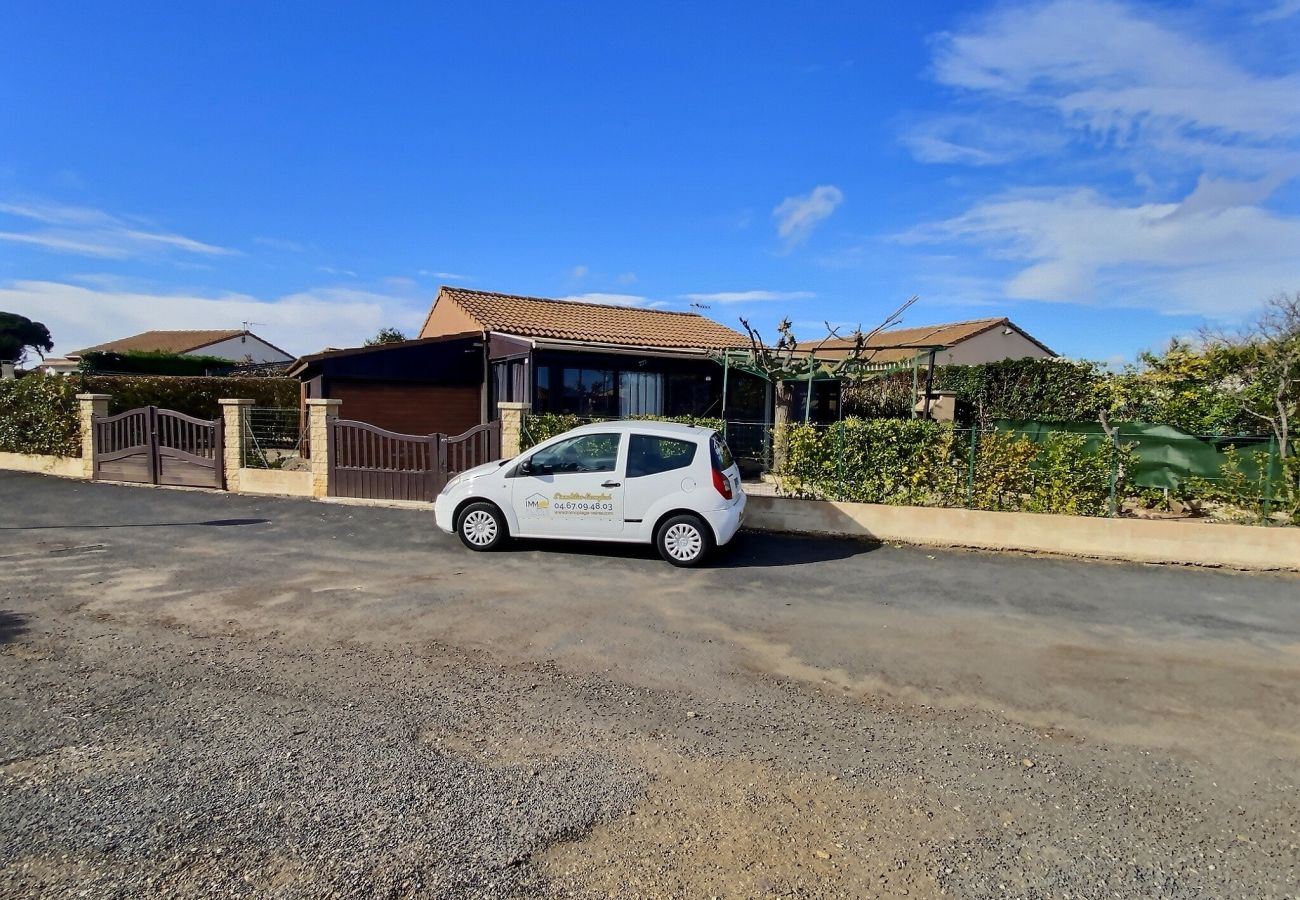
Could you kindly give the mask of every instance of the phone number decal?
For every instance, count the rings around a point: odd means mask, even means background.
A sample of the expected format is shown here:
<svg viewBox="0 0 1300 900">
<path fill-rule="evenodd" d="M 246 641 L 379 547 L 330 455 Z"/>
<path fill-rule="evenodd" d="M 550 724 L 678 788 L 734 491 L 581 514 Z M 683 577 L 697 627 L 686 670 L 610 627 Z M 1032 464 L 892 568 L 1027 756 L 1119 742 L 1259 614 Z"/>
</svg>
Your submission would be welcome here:
<svg viewBox="0 0 1300 900">
<path fill-rule="evenodd" d="M 584 501 L 567 501 L 553 500 L 550 508 L 557 513 L 603 513 L 612 514 L 614 510 L 614 504 L 610 502 Z"/>
</svg>

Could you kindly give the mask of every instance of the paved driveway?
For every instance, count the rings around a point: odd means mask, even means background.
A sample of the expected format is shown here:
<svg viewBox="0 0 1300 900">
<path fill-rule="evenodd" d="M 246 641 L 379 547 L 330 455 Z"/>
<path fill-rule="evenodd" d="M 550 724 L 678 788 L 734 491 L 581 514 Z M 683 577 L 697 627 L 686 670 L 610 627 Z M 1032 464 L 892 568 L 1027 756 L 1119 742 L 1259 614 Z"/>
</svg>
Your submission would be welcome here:
<svg viewBox="0 0 1300 900">
<path fill-rule="evenodd" d="M 531 545 L 479 556 L 434 530 L 431 513 L 92 484 L 0 472 L 0 667 L 3 689 L 0 893 L 113 892 L 473 896 L 938 896 L 1280 896 L 1297 892 L 1297 765 L 1300 753 L 1300 579 L 1169 568 L 1038 559 L 747 534 L 712 569 L 677 571 L 642 549 Z"/>
</svg>

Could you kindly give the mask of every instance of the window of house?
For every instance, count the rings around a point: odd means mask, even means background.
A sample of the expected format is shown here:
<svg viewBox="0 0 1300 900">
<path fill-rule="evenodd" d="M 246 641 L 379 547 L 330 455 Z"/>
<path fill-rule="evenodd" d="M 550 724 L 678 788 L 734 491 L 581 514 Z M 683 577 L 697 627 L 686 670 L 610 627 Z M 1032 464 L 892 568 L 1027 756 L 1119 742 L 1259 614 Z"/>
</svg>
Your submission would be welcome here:
<svg viewBox="0 0 1300 900">
<path fill-rule="evenodd" d="M 662 415 L 664 407 L 664 378 L 663 374 L 634 371 L 620 371 L 619 376 L 619 415 L 623 417 L 642 415 Z"/>
<path fill-rule="evenodd" d="M 687 467 L 691 464 L 697 449 L 697 444 L 689 441 L 661 437 L 633 434 L 630 439 L 627 467 L 627 478 L 632 478 L 657 474 Z"/>
<path fill-rule="evenodd" d="M 583 416 L 603 417 L 617 415 L 617 400 L 615 374 L 612 370 L 580 368 L 563 368 L 562 373 L 562 387 L 558 412 L 572 413 Z"/>
</svg>

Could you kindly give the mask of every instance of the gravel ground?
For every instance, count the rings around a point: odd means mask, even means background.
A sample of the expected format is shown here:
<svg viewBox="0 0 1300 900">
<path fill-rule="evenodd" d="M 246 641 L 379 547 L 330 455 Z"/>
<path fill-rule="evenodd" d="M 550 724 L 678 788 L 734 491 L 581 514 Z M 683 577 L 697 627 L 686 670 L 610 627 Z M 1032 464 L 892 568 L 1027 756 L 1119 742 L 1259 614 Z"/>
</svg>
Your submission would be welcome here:
<svg viewBox="0 0 1300 900">
<path fill-rule="evenodd" d="M 1300 889 L 1300 643 L 1300 580 L 934 552 L 749 536 L 718 569 L 682 574 L 635 550 L 590 553 L 529 547 L 484 558 L 430 532 L 428 514 L 106 486 L 0 474 L 0 624 L 0 895 L 7 897 L 650 897 L 1295 897 Z"/>
</svg>

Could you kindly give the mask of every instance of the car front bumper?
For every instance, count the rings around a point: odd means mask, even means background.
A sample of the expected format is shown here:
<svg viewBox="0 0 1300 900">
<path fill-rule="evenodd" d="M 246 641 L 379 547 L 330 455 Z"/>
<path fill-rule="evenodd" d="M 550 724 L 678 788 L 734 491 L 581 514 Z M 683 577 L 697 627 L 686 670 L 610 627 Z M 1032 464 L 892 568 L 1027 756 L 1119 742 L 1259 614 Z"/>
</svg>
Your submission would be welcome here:
<svg viewBox="0 0 1300 900">
<path fill-rule="evenodd" d="M 443 494 L 437 497 L 435 503 L 435 522 L 438 528 L 447 533 L 453 533 L 455 524 L 453 518 L 455 507 L 455 502 L 451 496 Z"/>
</svg>

